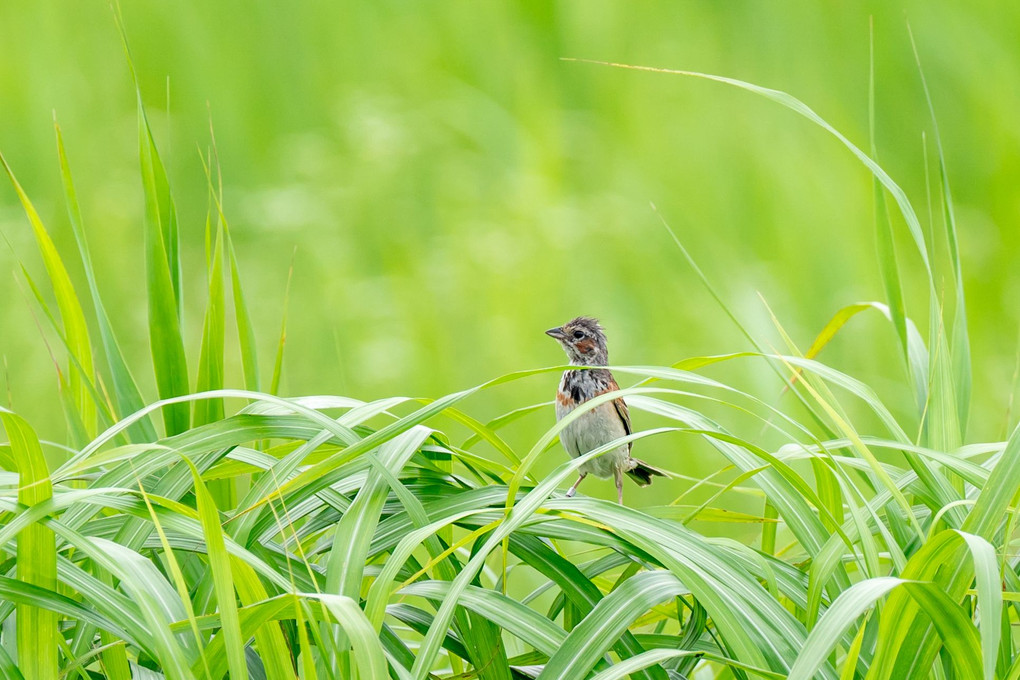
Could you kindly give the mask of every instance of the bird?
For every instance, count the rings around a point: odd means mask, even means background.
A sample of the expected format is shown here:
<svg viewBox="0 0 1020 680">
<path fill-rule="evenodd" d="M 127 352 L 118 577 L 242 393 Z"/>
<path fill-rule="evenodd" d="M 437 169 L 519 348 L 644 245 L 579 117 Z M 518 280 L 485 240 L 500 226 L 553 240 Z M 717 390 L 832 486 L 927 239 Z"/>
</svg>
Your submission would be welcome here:
<svg viewBox="0 0 1020 680">
<path fill-rule="evenodd" d="M 580 316 L 559 327 L 548 329 L 545 333 L 558 341 L 568 356 L 571 365 L 580 368 L 564 370 L 557 392 L 555 405 L 556 419 L 560 421 L 583 403 L 599 395 L 621 389 L 608 367 L 608 348 L 605 332 L 598 320 L 591 317 Z M 571 457 L 576 458 L 632 432 L 628 409 L 623 397 L 618 397 L 584 413 L 565 427 L 560 433 L 561 444 Z M 601 478 L 614 477 L 618 502 L 622 504 L 624 472 L 641 486 L 649 486 L 654 476 L 668 476 L 664 472 L 631 456 L 631 443 L 629 442 L 584 463 L 579 467 L 579 477 L 565 495 L 572 498 L 580 484 L 589 473 Z"/>
</svg>

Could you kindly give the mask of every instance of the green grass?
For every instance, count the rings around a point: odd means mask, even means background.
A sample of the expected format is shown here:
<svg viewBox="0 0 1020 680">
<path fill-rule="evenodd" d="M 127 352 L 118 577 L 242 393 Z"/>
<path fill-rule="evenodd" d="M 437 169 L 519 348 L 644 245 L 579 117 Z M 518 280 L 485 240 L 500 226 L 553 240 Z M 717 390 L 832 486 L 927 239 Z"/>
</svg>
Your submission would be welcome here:
<svg viewBox="0 0 1020 680">
<path fill-rule="evenodd" d="M 26 267 L 21 271 L 38 314 L 58 341 L 60 393 L 70 446 L 43 443 L 28 422 L 5 408 L 0 414 L 8 440 L 0 448 L 0 672 L 11 678 L 387 678 L 648 678 L 891 678 L 1020 678 L 1020 656 L 1013 627 L 1020 619 L 1020 582 L 1012 553 L 1020 475 L 1020 435 L 988 443 L 969 439 L 971 361 L 953 205 L 938 137 L 943 232 L 938 239 L 952 254 L 947 272 L 929 254 L 935 246 L 906 193 L 875 160 L 803 103 L 783 92 L 700 73 L 668 72 L 717 81 L 777 102 L 835 137 L 874 176 L 881 269 L 888 300 L 847 305 L 803 351 L 772 315 L 781 349 L 747 328 L 695 264 L 695 270 L 755 350 L 687 358 L 672 366 L 615 366 L 624 390 L 589 401 L 588 409 L 621 394 L 650 427 L 627 436 L 639 446 L 658 439 L 677 454 L 670 466 L 679 476 L 697 445 L 711 448 L 737 476 L 698 479 L 707 499 L 686 491 L 669 504 L 636 509 L 583 495 L 567 500 L 561 491 L 584 459 L 567 461 L 557 448 L 556 435 L 579 411 L 521 446 L 511 434 L 524 422 L 551 422 L 549 404 L 522 402 L 501 416 L 487 408 L 496 396 L 527 380 L 552 385 L 561 366 L 523 370 L 435 399 L 391 397 L 366 402 L 347 395 L 276 396 L 286 326 L 275 346 L 272 388 L 263 392 L 245 280 L 224 213 L 216 152 L 204 154 L 207 190 L 205 308 L 196 381 L 190 382 L 183 324 L 183 271 L 176 204 L 140 95 L 138 110 L 140 171 L 145 198 L 144 257 L 152 365 L 158 400 L 148 404 L 120 347 L 96 281 L 68 158 L 57 128 L 59 159 L 78 257 L 61 252 L 4 160 L 43 257 L 57 311 Z M 902 402 L 887 403 L 868 381 L 818 361 L 819 351 L 859 314 L 876 311 L 892 325 L 902 367 Z M 905 225 L 919 259 L 928 305 L 913 317 L 904 300 L 887 199 Z M 759 391 L 711 377 L 713 368 L 766 366 L 778 379 Z M 227 385 L 227 358 L 241 364 L 244 390 Z M 709 529 L 718 521 L 741 525 L 745 541 Z M 755 512 L 735 512 L 727 503 L 735 494 L 751 499 Z M 70 261 L 87 281 L 87 295 L 67 274 Z M 540 462 L 560 461 L 549 473 L 538 474 Z"/>
</svg>

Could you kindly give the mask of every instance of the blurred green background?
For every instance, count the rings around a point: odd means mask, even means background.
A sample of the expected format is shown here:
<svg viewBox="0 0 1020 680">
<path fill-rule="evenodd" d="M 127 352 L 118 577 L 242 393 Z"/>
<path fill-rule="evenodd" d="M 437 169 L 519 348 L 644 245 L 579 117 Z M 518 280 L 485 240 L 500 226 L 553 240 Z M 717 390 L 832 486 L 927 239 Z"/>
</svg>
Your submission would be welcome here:
<svg viewBox="0 0 1020 680">
<path fill-rule="evenodd" d="M 123 2 L 123 13 L 144 96 L 171 178 L 181 219 L 186 276 L 185 317 L 194 372 L 204 310 L 206 183 L 198 151 L 208 148 L 211 116 L 222 165 L 226 202 L 266 372 L 270 371 L 292 253 L 294 268 L 282 393 L 439 396 L 508 372 L 562 362 L 561 351 L 542 331 L 580 313 L 600 316 L 608 330 L 615 364 L 668 364 L 689 356 L 745 350 L 749 346 L 700 286 L 648 205 L 653 201 L 743 320 L 779 347 L 759 291 L 803 349 L 841 305 L 883 297 L 875 252 L 871 178 L 833 138 L 785 109 L 744 92 L 700 80 L 561 61 L 575 57 L 717 73 L 790 92 L 867 149 L 869 16 L 875 25 L 877 135 L 880 160 L 927 218 L 922 132 L 932 133 L 905 23 L 912 24 L 936 106 L 958 213 L 974 350 L 972 440 L 1000 438 L 1007 423 L 1018 327 L 1020 174 L 1020 4 L 997 1 L 837 2 L 484 2 L 170 2 Z M 54 110 L 63 129 L 101 285 L 124 348 L 149 399 L 155 396 L 148 355 L 142 250 L 142 207 L 133 86 L 108 3 L 0 2 L 0 146 L 70 262 L 75 251 L 62 199 L 52 126 Z M 12 405 L 52 440 L 63 436 L 55 373 L 17 275 L 19 259 L 43 280 L 41 261 L 13 190 L 0 187 L 0 228 L 14 249 L 0 249 L 0 345 Z M 822 359 L 873 384 L 899 414 L 912 406 L 891 326 L 877 316 L 859 318 L 824 351 Z M 480 418 L 551 397 L 557 379 L 547 375 L 492 392 L 468 408 Z M 697 476 L 713 470 L 715 459 L 678 451 L 676 439 L 643 444 L 642 458 Z M 747 362 L 710 372 L 780 398 L 776 376 L 756 363 Z M 924 278 L 907 276 L 908 312 L 926 328 Z M 514 440 L 527 446 L 552 422 L 551 410 L 516 427 Z M 900 261 L 918 275 L 919 259 L 898 220 Z M 611 483 L 586 489 L 608 497 Z M 241 383 L 236 361 L 227 382 Z"/>
</svg>

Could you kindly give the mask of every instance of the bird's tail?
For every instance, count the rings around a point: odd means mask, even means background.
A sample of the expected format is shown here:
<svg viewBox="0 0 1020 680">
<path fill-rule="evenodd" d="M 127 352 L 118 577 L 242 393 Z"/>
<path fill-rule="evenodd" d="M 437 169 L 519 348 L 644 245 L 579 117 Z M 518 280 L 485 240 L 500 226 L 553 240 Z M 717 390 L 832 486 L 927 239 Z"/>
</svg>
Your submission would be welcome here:
<svg viewBox="0 0 1020 680">
<path fill-rule="evenodd" d="M 647 486 L 651 484 L 653 476 L 668 476 L 665 472 L 646 463 L 637 459 L 630 459 L 630 469 L 626 470 L 626 474 L 632 478 L 639 486 Z"/>
</svg>

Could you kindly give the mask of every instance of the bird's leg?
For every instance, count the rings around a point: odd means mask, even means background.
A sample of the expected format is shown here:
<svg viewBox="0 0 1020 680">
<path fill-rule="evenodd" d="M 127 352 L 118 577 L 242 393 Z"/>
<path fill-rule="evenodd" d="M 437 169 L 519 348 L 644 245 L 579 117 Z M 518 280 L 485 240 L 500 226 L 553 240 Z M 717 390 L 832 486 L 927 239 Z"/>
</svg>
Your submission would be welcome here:
<svg viewBox="0 0 1020 680">
<path fill-rule="evenodd" d="M 573 485 L 566 493 L 566 497 L 572 497 L 574 496 L 579 485 L 585 478 L 587 475 L 587 473 L 581 473 L 578 479 Z"/>
<path fill-rule="evenodd" d="M 618 466 L 614 468 L 614 477 L 617 490 L 618 502 L 621 506 L 623 503 L 623 473 L 621 467 Z"/>
</svg>

